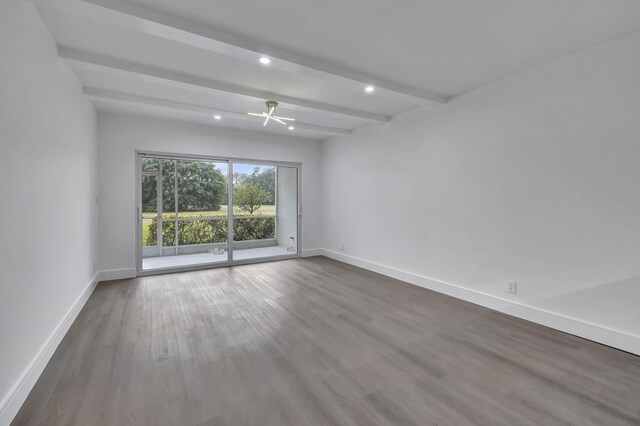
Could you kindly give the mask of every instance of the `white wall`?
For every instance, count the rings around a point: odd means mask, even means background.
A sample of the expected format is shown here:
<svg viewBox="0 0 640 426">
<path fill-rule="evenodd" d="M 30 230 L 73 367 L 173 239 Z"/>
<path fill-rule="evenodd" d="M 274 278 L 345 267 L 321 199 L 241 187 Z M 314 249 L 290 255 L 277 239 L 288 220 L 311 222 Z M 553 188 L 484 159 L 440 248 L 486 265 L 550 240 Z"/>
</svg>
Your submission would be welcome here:
<svg viewBox="0 0 640 426">
<path fill-rule="evenodd" d="M 98 116 L 99 198 L 99 247 L 100 271 L 114 271 L 108 276 L 131 276 L 135 271 L 135 150 L 171 153 L 243 158 L 259 160 L 302 162 L 302 203 L 305 207 L 303 220 L 302 239 L 304 249 L 317 249 L 320 244 L 319 216 L 320 202 L 320 142 L 289 137 L 275 136 L 189 123 L 99 112 Z"/>
<path fill-rule="evenodd" d="M 290 237 L 294 237 L 296 245 L 298 240 L 297 231 L 298 208 L 297 203 L 298 196 L 297 173 L 297 169 L 290 167 L 278 167 L 277 174 L 277 239 L 278 245 L 286 248 L 290 247 L 291 243 Z"/>
<path fill-rule="evenodd" d="M 12 418 L 83 302 L 82 297 L 89 295 L 94 274 L 93 262 L 96 257 L 97 193 L 97 146 L 95 130 L 95 110 L 83 96 L 75 76 L 58 58 L 54 41 L 31 3 L 23 0 L 4 0 L 0 8 L 0 188 L 2 211 L 0 229 L 0 424 L 7 424 Z"/>
<path fill-rule="evenodd" d="M 462 287 L 470 301 L 491 296 L 601 326 L 588 337 L 619 347 L 624 345 L 603 335 L 613 331 L 632 339 L 623 349 L 640 352 L 640 139 L 640 34 L 610 42 L 516 75 L 468 93 L 435 110 L 418 109 L 396 117 L 391 123 L 363 128 L 353 136 L 337 138 L 323 143 L 323 247 L 339 259 L 386 267 Z M 506 280 L 518 281 L 518 295 L 505 293 Z M 457 287 L 444 286 L 455 293 Z"/>
</svg>

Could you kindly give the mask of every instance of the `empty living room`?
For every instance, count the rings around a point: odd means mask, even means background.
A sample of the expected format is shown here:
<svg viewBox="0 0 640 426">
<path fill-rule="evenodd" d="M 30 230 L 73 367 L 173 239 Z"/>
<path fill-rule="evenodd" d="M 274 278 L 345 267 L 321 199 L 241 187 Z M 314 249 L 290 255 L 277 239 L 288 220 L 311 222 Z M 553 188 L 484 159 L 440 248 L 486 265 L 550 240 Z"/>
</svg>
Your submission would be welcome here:
<svg viewBox="0 0 640 426">
<path fill-rule="evenodd" d="M 640 425 L 640 2 L 635 0 L 302 0 L 0 0 L 0 389 L 0 425 L 320 426 L 437 425 Z"/>
</svg>

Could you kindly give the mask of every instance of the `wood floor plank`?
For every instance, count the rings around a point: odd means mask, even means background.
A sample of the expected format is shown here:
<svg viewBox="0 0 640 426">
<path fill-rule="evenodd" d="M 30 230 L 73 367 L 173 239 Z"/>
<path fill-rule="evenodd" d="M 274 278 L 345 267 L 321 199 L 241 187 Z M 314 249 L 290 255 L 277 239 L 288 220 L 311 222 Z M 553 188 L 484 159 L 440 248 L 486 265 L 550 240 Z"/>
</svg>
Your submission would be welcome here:
<svg viewBox="0 0 640 426">
<path fill-rule="evenodd" d="M 78 316 L 12 424 L 19 425 L 465 425 L 480 424 L 503 425 L 640 425 L 640 358 L 636 356 L 329 259 L 317 257 L 101 283 Z"/>
</svg>

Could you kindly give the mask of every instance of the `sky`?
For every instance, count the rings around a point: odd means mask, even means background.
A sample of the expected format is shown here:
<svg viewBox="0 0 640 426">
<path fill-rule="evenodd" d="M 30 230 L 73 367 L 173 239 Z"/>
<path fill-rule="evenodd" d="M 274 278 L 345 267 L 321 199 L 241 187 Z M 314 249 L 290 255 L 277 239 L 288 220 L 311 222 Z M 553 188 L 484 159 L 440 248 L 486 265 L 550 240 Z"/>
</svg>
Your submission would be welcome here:
<svg viewBox="0 0 640 426">
<path fill-rule="evenodd" d="M 256 166 L 261 174 L 263 171 L 276 166 L 264 165 L 258 165 L 247 163 L 233 163 L 234 173 L 251 174 Z M 213 164 L 216 168 L 220 170 L 225 177 L 228 173 L 228 163 L 224 162 L 218 162 L 207 160 L 195 160 L 209 165 Z M 148 161 L 156 161 L 155 167 L 157 168 L 157 158 L 149 157 Z M 193 160 L 182 160 L 185 161 L 195 161 Z M 149 170 L 153 170 L 151 167 Z M 150 164 L 153 166 L 153 163 Z"/>
<path fill-rule="evenodd" d="M 259 168 L 259 173 L 273 166 L 256 165 L 248 164 L 234 163 L 233 167 L 234 169 L 234 173 L 243 173 L 248 174 L 252 173 L 254 168 L 257 167 Z M 227 163 L 215 163 L 216 167 L 221 170 L 223 175 L 227 176 L 228 170 Z"/>
</svg>

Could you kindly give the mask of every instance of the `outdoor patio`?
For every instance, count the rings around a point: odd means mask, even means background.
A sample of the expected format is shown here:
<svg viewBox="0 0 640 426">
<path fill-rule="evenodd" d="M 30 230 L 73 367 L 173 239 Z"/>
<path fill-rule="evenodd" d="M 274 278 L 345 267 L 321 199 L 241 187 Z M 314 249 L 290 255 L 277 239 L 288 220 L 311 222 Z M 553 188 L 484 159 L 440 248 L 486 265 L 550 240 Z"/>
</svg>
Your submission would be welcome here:
<svg viewBox="0 0 640 426">
<path fill-rule="evenodd" d="M 225 250 L 224 254 L 218 255 L 210 253 L 201 253 L 178 255 L 170 255 L 154 257 L 148 257 L 143 259 L 143 270 L 148 270 L 166 268 L 170 268 L 225 262 L 229 259 Z M 238 260 L 253 259 L 291 254 L 285 246 L 271 246 L 267 247 L 263 247 L 243 249 L 237 249 L 233 251 L 234 260 Z"/>
</svg>

